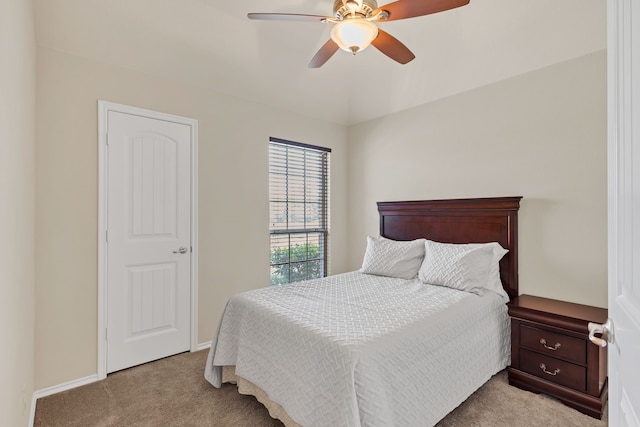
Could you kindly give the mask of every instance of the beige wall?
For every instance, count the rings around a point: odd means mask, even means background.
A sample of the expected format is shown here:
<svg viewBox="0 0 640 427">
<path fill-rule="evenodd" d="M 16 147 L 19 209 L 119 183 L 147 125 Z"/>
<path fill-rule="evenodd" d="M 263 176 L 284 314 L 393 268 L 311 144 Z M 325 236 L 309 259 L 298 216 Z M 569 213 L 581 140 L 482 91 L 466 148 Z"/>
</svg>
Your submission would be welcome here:
<svg viewBox="0 0 640 427">
<path fill-rule="evenodd" d="M 30 403 L 33 390 L 34 344 L 34 158 L 35 138 L 34 134 L 35 114 L 35 40 L 32 2 L 25 0 L 10 0 L 2 2 L 0 11 L 0 225 L 0 426 L 24 426 L 28 424 Z"/>
<path fill-rule="evenodd" d="M 378 234 L 377 201 L 503 196 L 523 196 L 519 217 L 520 292 L 605 307 L 607 303 L 606 89 L 606 53 L 602 51 L 370 122 L 349 128 L 349 196 L 348 215 L 350 251 L 349 268 L 354 269 L 361 265 L 366 234 Z"/>
<path fill-rule="evenodd" d="M 210 341 L 228 297 L 237 292 L 268 285 L 268 137 L 273 136 L 332 148 L 331 167 L 331 245 L 333 273 L 345 271 L 347 265 L 346 232 L 346 128 L 313 120 L 236 98 L 45 49 L 39 49 L 37 72 L 37 217 L 36 385 L 38 389 L 95 374 L 97 369 L 97 117 L 97 100 L 100 99 L 193 118 L 199 120 L 199 343 Z"/>
</svg>

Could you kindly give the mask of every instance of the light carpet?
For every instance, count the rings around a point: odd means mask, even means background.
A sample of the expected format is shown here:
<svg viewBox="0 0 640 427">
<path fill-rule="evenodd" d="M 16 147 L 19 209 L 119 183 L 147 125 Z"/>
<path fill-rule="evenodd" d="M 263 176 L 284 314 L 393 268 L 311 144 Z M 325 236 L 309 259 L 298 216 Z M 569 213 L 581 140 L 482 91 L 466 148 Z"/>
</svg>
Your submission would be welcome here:
<svg viewBox="0 0 640 427">
<path fill-rule="evenodd" d="M 269 417 L 265 408 L 251 396 L 240 395 L 234 385 L 226 384 L 220 389 L 213 388 L 203 377 L 207 351 L 185 353 L 111 374 L 105 380 L 43 398 L 37 400 L 34 427 L 52 427 L 171 426 L 260 426 L 269 427 L 283 426 L 280 422 Z M 508 385 L 506 370 L 496 375 L 461 405 L 438 423 L 438 427 L 468 426 L 483 427 L 543 426 L 548 427 L 607 427 L 607 418 L 597 420 L 572 409 L 551 398 L 527 392 Z"/>
</svg>

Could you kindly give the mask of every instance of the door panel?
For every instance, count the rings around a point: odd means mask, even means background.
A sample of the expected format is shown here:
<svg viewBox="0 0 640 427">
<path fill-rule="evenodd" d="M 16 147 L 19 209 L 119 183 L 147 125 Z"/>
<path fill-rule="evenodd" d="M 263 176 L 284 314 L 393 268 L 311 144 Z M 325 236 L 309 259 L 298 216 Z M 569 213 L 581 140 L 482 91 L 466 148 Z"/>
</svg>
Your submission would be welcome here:
<svg viewBox="0 0 640 427">
<path fill-rule="evenodd" d="M 190 346 L 191 262 L 191 251 L 179 252 L 180 247 L 191 248 L 191 166 L 190 159 L 191 129 L 187 125 L 113 111 L 108 112 L 108 167 L 107 190 L 108 203 L 107 284 L 107 373 L 189 350 Z"/>
<path fill-rule="evenodd" d="M 138 135 L 131 138 L 130 144 L 131 190 L 132 194 L 130 216 L 130 238 L 138 237 L 151 238 L 176 237 L 177 230 L 175 206 L 176 202 L 177 150 L 176 142 L 158 135 Z"/>
<path fill-rule="evenodd" d="M 177 326 L 175 305 L 177 299 L 176 292 L 178 288 L 176 281 L 176 265 L 172 263 L 129 267 L 127 280 L 126 299 L 128 303 L 126 310 L 126 332 L 125 341 L 136 340 L 154 334 L 166 332 L 174 332 Z"/>
<path fill-rule="evenodd" d="M 609 125 L 608 148 L 609 199 L 609 312 L 613 325 L 613 341 L 608 350 L 609 368 L 609 418 L 611 426 L 640 426 L 640 370 L 636 367 L 640 349 L 640 113 L 640 22 L 640 4 L 634 0 L 608 0 L 608 35 Z"/>
</svg>

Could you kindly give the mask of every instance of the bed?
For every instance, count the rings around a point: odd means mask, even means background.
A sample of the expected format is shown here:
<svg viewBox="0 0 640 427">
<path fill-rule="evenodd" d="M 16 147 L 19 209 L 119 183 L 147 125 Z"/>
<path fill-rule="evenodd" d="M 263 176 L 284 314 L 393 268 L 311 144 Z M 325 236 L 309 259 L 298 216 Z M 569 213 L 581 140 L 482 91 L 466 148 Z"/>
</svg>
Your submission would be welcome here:
<svg viewBox="0 0 640 427">
<path fill-rule="evenodd" d="M 369 238 L 362 270 L 300 283 L 254 290 L 236 295 L 229 300 L 210 349 L 204 376 L 216 388 L 226 381 L 238 384 L 239 392 L 253 395 L 266 406 L 272 417 L 280 419 L 287 426 L 417 426 L 434 425 L 510 362 L 510 332 L 506 301 L 518 295 L 518 272 L 517 219 L 520 197 L 395 202 L 379 202 L 380 237 Z M 442 257 L 448 250 L 464 248 L 465 254 L 496 251 L 497 243 L 502 251 L 491 269 L 484 269 L 483 282 L 494 276 L 500 290 L 482 285 L 464 290 L 434 284 L 438 279 L 428 280 L 435 267 L 425 268 L 426 261 Z M 366 262 L 375 247 L 408 248 L 424 247 L 427 238 L 419 272 L 384 275 L 365 273 L 373 264 Z"/>
</svg>

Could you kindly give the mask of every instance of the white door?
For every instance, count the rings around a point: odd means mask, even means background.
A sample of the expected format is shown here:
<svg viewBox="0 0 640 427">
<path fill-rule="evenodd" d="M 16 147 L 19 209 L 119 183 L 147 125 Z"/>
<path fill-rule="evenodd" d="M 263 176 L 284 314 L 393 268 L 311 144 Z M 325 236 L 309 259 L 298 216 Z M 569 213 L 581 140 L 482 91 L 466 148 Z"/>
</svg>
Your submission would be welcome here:
<svg viewBox="0 0 640 427">
<path fill-rule="evenodd" d="M 108 110 L 107 125 L 107 287 L 107 373 L 115 371 L 185 351 L 190 350 L 191 264 L 191 127 L 183 124 Z"/>
<path fill-rule="evenodd" d="M 611 426 L 640 426 L 640 370 L 637 365 L 640 354 L 640 3 L 636 0 L 608 0 L 608 28 L 609 130 L 608 141 L 609 211 L 609 315 L 612 322 L 608 354 L 609 384 L 609 418 Z"/>
</svg>

